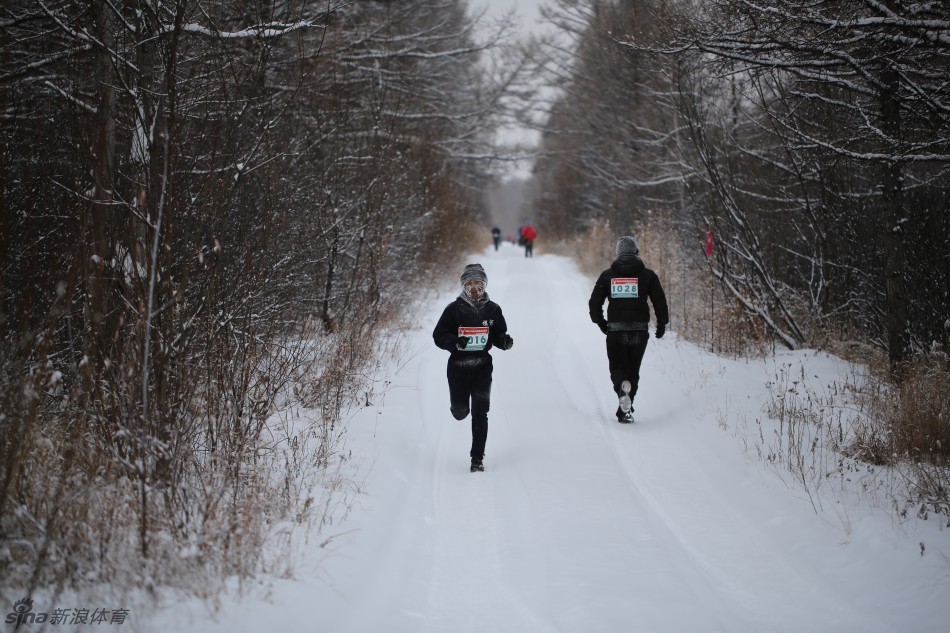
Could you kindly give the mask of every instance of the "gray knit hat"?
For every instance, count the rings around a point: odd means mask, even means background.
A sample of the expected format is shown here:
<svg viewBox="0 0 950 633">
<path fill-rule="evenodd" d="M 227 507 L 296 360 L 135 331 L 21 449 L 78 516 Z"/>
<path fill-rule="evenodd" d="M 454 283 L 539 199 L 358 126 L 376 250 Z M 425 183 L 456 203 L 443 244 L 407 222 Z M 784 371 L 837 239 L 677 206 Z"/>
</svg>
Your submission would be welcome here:
<svg viewBox="0 0 950 633">
<path fill-rule="evenodd" d="M 466 266 L 461 275 L 460 280 L 462 285 L 470 281 L 481 281 L 487 285 L 487 276 L 482 266 L 476 263 L 477 264 L 470 264 Z"/>
<path fill-rule="evenodd" d="M 616 247 L 616 256 L 619 257 L 625 255 L 639 255 L 639 247 L 636 239 L 632 236 L 623 236 L 618 241 Z"/>
</svg>

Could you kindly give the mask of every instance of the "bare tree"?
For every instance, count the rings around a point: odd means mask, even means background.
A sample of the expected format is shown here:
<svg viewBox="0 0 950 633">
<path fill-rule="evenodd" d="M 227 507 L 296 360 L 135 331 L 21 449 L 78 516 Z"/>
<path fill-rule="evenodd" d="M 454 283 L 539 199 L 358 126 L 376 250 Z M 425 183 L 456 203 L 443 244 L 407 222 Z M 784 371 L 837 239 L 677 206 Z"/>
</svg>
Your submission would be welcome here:
<svg viewBox="0 0 950 633">
<path fill-rule="evenodd" d="M 816 176 L 805 186 L 812 191 L 802 199 L 801 211 L 811 213 L 822 183 L 817 170 L 805 166 L 816 161 L 842 169 L 859 169 L 873 174 L 863 191 L 845 192 L 824 189 L 827 194 L 874 197 L 882 212 L 877 231 L 885 240 L 883 269 L 887 348 L 894 366 L 905 358 L 912 329 L 908 316 L 908 285 L 907 236 L 923 218 L 906 204 L 906 190 L 945 186 L 950 148 L 946 142 L 949 123 L 946 84 L 940 79 L 947 71 L 950 18 L 942 5 L 900 1 L 802 2 L 790 0 L 766 4 L 743 0 L 724 0 L 689 9 L 699 18 L 673 22 L 666 51 L 677 56 L 694 53 L 711 63 L 707 69 L 744 91 L 742 99 L 762 111 L 762 122 L 788 157 L 781 168 L 798 178 L 809 170 Z"/>
<path fill-rule="evenodd" d="M 574 48 L 570 57 L 563 56 L 563 47 L 548 48 L 546 71 L 562 88 L 551 108 L 542 139 L 543 146 L 536 173 L 545 182 L 538 188 L 544 198 L 535 204 L 545 214 L 544 221 L 555 235 L 565 235 L 589 225 L 592 220 L 607 220 L 619 227 L 637 224 L 650 212 L 679 206 L 683 170 L 675 149 L 682 131 L 674 106 L 673 77 L 667 64 L 646 51 L 633 55 L 616 44 L 616 36 L 629 31 L 648 34 L 659 27 L 652 3 L 593 0 L 558 0 L 545 13 L 562 31 L 561 42 L 574 39 Z"/>
<path fill-rule="evenodd" d="M 423 3 L 341 2 L 208 3 L 198 0 L 12 3 L 0 24 L 0 103 L 3 107 L 0 244 L 20 246 L 0 251 L 0 455 L 0 523 L 14 556 L 4 560 L 31 588 L 48 581 L 79 583 L 90 567 L 174 582 L 188 566 L 200 576 L 253 573 L 270 520 L 307 507 L 302 461 L 318 470 L 330 468 L 341 432 L 340 414 L 367 391 L 367 377 L 382 326 L 393 321 L 406 294 L 385 282 L 449 260 L 466 235 L 444 230 L 467 220 L 492 158 L 492 128 L 503 115 L 504 82 L 483 76 L 478 56 L 496 41 L 479 41 L 462 0 Z M 313 425 L 293 437 L 276 435 L 274 415 L 280 400 L 298 397 L 318 413 Z M 307 437 L 317 442 L 310 455 L 298 452 Z M 119 570 L 126 557 L 143 564 Z"/>
</svg>

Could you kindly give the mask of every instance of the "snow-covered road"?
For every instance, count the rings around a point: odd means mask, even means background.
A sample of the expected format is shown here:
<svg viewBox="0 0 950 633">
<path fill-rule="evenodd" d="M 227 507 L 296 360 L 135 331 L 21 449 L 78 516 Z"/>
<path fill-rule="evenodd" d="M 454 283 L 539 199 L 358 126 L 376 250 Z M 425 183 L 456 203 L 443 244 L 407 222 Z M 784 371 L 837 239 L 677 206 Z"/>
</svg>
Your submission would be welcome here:
<svg viewBox="0 0 950 633">
<path fill-rule="evenodd" d="M 933 521 L 895 526 L 887 512 L 860 506 L 844 507 L 830 499 L 818 515 L 804 494 L 742 449 L 746 424 L 761 414 L 770 367 L 783 362 L 806 363 L 807 374 L 832 379 L 842 363 L 819 353 L 785 353 L 763 363 L 719 359 L 679 339 L 673 333 L 648 345 L 633 426 L 616 424 L 602 334 L 587 318 L 587 299 L 593 284 L 565 258 L 544 254 L 525 260 L 520 249 L 507 245 L 472 258 L 486 267 L 490 297 L 502 306 L 516 345 L 508 352 L 493 350 L 495 368 L 484 474 L 468 472 L 469 420 L 458 422 L 449 414 L 445 369 L 447 353 L 431 344 L 431 327 L 455 291 L 440 296 L 424 309 L 422 326 L 406 338 L 403 357 L 387 391 L 349 421 L 349 446 L 364 467 L 364 491 L 346 520 L 327 527 L 300 556 L 292 579 L 273 580 L 240 596 L 228 595 L 214 618 L 195 605 L 155 614 L 151 623 L 176 630 L 432 633 L 625 632 L 933 632 L 950 630 L 950 530 L 939 531 Z M 920 556 L 920 541 L 927 540 L 927 555 Z M 325 548 L 316 544 L 335 535 Z"/>
</svg>

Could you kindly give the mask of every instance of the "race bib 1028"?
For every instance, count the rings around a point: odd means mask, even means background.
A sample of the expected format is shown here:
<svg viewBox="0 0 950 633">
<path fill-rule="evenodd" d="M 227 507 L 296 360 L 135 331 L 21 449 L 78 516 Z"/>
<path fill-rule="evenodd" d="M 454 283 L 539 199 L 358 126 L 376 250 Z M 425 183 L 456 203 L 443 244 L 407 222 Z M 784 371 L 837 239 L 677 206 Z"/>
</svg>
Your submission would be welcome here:
<svg viewBox="0 0 950 633">
<path fill-rule="evenodd" d="M 459 336 L 464 336 L 468 338 L 468 343 L 463 351 L 481 351 L 485 349 L 488 341 L 489 331 L 489 327 L 458 327 Z"/>
<path fill-rule="evenodd" d="M 610 288 L 611 297 L 615 299 L 622 298 L 639 298 L 638 287 L 638 278 L 612 278 Z"/>
</svg>

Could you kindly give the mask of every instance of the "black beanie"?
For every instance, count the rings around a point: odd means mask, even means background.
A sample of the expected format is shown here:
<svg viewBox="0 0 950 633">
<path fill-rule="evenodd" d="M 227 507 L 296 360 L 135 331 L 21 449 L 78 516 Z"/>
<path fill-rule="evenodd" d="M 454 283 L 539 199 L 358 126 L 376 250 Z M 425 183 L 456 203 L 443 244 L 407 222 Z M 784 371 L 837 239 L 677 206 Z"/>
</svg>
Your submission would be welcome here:
<svg viewBox="0 0 950 633">
<path fill-rule="evenodd" d="M 473 281 L 481 281 L 487 285 L 487 276 L 483 268 L 480 264 L 470 264 L 466 266 L 461 275 L 460 281 L 463 286 L 466 282 Z"/>
</svg>

